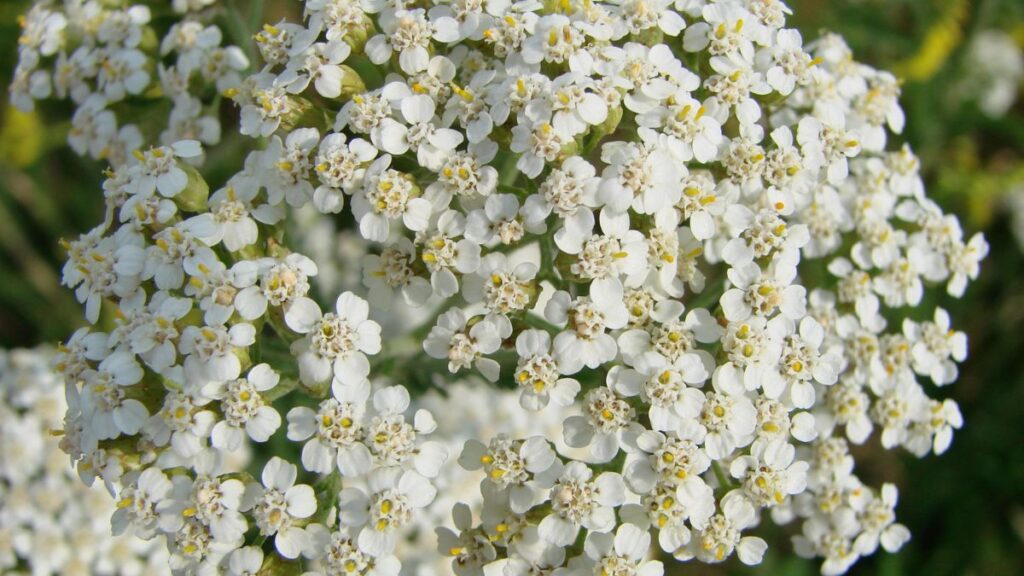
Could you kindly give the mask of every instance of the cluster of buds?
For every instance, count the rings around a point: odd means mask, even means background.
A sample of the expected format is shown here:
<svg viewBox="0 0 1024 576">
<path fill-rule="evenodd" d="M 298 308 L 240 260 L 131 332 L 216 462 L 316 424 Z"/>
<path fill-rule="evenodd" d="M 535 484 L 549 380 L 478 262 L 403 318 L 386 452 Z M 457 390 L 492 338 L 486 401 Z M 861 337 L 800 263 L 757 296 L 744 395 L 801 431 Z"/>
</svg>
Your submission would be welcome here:
<svg viewBox="0 0 1024 576">
<path fill-rule="evenodd" d="M 768 544 L 754 533 L 763 521 L 802 523 L 795 552 L 823 559 L 822 573 L 838 574 L 875 549 L 897 550 L 910 535 L 895 519 L 896 486 L 873 489 L 857 479 L 850 449 L 879 431 L 880 445 L 921 455 L 944 452 L 962 421 L 956 404 L 928 394 L 954 381 L 968 345 L 943 309 L 921 310 L 926 287 L 961 296 L 989 248 L 980 234 L 966 240 L 958 222 L 926 197 L 913 151 L 888 143 L 904 124 L 897 78 L 856 62 L 841 37 L 829 34 L 805 45 L 798 31 L 784 27 L 788 8 L 778 0 L 467 1 L 407 5 L 379 0 L 308 0 L 300 20 L 267 24 L 253 36 L 263 65 L 257 73 L 216 87 L 237 105 L 240 133 L 254 139 L 235 175 L 209 186 L 199 165 L 203 138 L 175 132 L 160 145 L 126 155 L 105 183 L 108 218 L 97 228 L 69 244 L 64 280 L 84 305 L 90 326 L 75 333 L 58 354 L 70 401 L 62 443 L 86 481 L 101 479 L 118 498 L 113 529 L 167 540 L 171 568 L 186 573 L 397 574 L 409 557 L 402 548 L 435 501 L 451 503 L 445 470 L 456 465 L 482 476 L 478 506 L 453 505 L 452 526 L 438 529 L 437 548 L 458 574 L 661 574 L 663 560 L 759 563 Z M 515 391 L 522 414 L 561 425 L 511 430 L 482 426 L 479 438 L 447 437 L 431 412 L 486 412 L 486 396 L 453 396 L 432 411 L 413 401 L 428 388 L 453 391 L 454 384 Z M 342 254 L 303 255 L 311 218 L 351 229 L 362 283 L 318 299 L 317 273 Z M 68 20 L 44 2 L 32 12 L 22 51 L 55 54 Z M 232 455 L 256 443 L 262 456 L 245 468 Z"/>
</svg>

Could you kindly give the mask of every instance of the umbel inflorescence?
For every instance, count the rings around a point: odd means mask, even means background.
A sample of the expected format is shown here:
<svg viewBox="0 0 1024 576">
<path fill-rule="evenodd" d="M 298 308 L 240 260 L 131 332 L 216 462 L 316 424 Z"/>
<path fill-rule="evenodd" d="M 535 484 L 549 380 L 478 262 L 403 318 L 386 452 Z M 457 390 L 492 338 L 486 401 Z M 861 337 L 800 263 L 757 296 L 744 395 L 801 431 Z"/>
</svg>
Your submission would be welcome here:
<svg viewBox="0 0 1024 576">
<path fill-rule="evenodd" d="M 422 563 L 408 538 L 420 539 L 436 502 L 456 502 L 449 527 L 437 528 L 435 549 L 457 574 L 661 574 L 664 561 L 759 563 L 768 544 L 756 535 L 761 523 L 795 524 L 794 549 L 802 556 L 823 558 L 822 573 L 840 574 L 862 556 L 903 546 L 910 533 L 895 521 L 896 486 L 868 487 L 857 478 L 851 448 L 878 433 L 882 446 L 921 455 L 944 452 L 962 422 L 956 403 L 928 395 L 954 381 L 968 345 L 943 309 L 921 310 L 926 286 L 960 296 L 988 250 L 980 234 L 965 241 L 959 223 L 926 197 L 913 152 L 889 141 L 904 126 L 896 77 L 856 62 L 841 37 L 829 33 L 808 44 L 784 23 L 789 9 L 779 0 L 481 1 L 406 4 L 379 0 L 308 0 L 293 19 L 264 24 L 252 37 L 258 55 L 227 44 L 218 23 L 244 23 L 230 2 L 177 0 L 158 14 L 128 1 L 41 1 L 25 16 L 12 98 L 21 108 L 54 96 L 75 104 L 69 142 L 76 151 L 108 162 L 105 222 L 68 244 L 64 283 L 75 290 L 89 323 L 62 346 L 57 363 L 69 396 L 61 443 L 85 482 L 102 481 L 116 498 L 113 531 L 165 539 L 175 571 L 205 574 L 394 574 Z M 304 256 L 310 214 L 356 234 L 361 285 L 317 299 L 317 273 L 331 263 Z M 527 433 L 487 421 L 485 437 L 445 436 L 504 397 L 500 389 L 516 390 Z M 228 109 L 246 138 L 223 153 L 237 163 L 233 177 L 207 182 L 203 146 L 216 151 Z M 450 479 L 456 465 L 477 474 L 480 495 L 458 492 Z M 240 468 L 225 456 L 252 447 L 254 466 Z M 426 388 L 457 392 L 444 401 Z"/>
</svg>

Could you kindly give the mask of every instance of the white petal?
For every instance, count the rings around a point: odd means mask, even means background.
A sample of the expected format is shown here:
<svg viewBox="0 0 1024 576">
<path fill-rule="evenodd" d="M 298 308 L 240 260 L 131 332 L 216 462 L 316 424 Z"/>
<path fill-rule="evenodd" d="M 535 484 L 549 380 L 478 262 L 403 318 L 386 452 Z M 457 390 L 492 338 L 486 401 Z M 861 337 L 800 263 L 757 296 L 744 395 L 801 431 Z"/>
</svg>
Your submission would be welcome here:
<svg viewBox="0 0 1024 576">
<path fill-rule="evenodd" d="M 322 313 L 317 303 L 311 299 L 306 297 L 300 297 L 293 300 L 288 309 L 285 315 L 285 321 L 289 328 L 298 333 L 304 334 L 309 332 L 313 329 L 314 325 L 322 319 Z"/>
</svg>

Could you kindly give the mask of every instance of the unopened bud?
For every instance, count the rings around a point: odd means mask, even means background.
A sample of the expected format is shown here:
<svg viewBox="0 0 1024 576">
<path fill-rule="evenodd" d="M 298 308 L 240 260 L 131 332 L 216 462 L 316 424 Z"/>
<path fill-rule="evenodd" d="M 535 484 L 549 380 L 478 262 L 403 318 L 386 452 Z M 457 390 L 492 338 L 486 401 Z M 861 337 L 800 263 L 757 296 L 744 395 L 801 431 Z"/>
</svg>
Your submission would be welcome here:
<svg viewBox="0 0 1024 576">
<path fill-rule="evenodd" d="M 209 193 L 209 187 L 202 175 L 193 167 L 182 161 L 178 161 L 178 165 L 186 174 L 188 179 L 185 188 L 177 195 L 173 199 L 181 211 L 198 213 L 206 210 Z"/>
</svg>

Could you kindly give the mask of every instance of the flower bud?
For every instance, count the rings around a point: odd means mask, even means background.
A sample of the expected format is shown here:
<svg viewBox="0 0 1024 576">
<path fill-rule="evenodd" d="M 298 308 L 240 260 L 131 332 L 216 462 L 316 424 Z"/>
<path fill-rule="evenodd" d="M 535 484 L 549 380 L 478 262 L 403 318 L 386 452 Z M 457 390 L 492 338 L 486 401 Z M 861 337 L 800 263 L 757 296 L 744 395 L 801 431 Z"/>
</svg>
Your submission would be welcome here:
<svg viewBox="0 0 1024 576">
<path fill-rule="evenodd" d="M 187 212 L 201 212 L 206 210 L 209 193 L 209 187 L 202 175 L 193 167 L 184 162 L 178 161 L 178 165 L 187 175 L 188 181 L 185 187 L 179 194 L 174 197 L 174 201 L 181 210 Z"/>
</svg>

